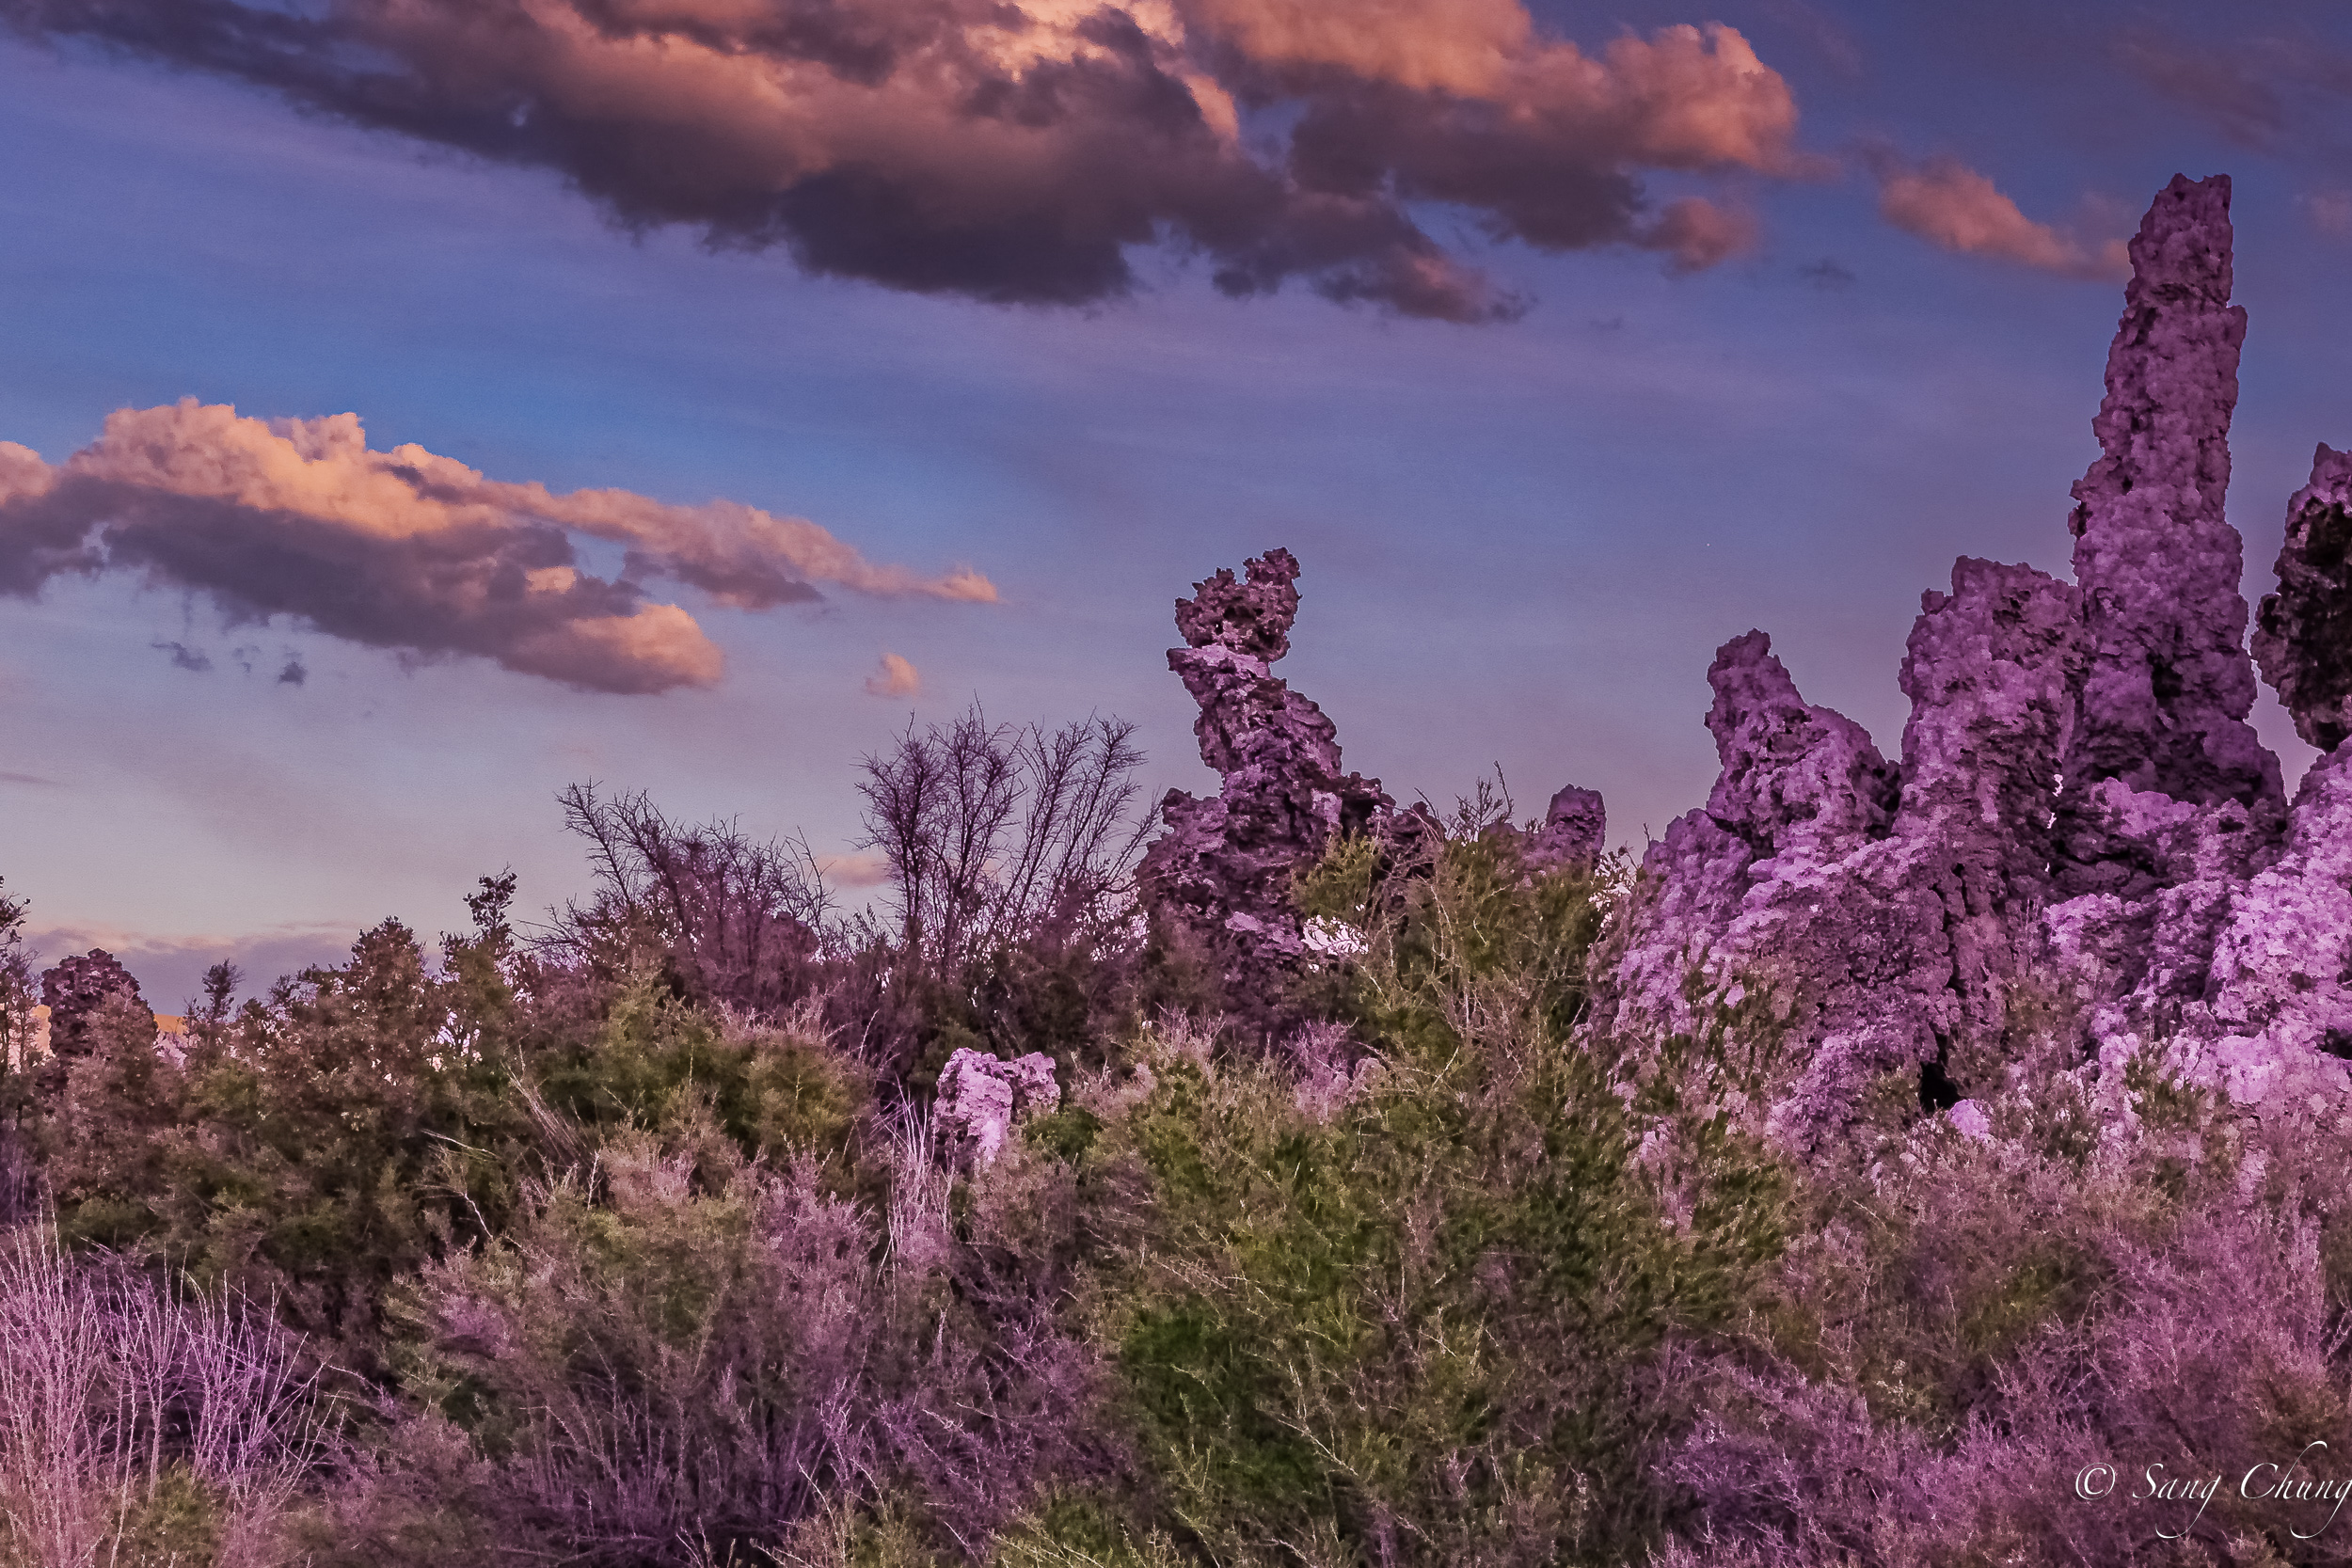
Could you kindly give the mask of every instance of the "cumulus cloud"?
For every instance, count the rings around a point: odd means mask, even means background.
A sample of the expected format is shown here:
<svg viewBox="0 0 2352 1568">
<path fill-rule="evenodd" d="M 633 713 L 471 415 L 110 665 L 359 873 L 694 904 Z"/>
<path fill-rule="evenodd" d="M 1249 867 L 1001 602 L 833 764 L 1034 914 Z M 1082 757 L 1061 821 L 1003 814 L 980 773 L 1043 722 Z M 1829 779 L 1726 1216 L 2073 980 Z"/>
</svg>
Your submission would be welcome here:
<svg viewBox="0 0 2352 1568">
<path fill-rule="evenodd" d="M 1758 230 L 1752 214 L 1718 206 L 1702 198 L 1686 198 L 1670 203 L 1641 238 L 1645 245 L 1669 253 L 1669 270 L 1679 273 L 1703 270 L 1754 247 Z"/>
<path fill-rule="evenodd" d="M 1793 95 L 1736 28 L 1675 26 L 1587 50 L 1541 31 L 1518 0 L 0 0 L 0 21 L 34 37 L 73 37 L 262 85 L 307 109 L 562 175 L 626 226 L 691 225 L 720 245 L 786 246 L 808 271 L 1000 302 L 1076 304 L 1120 295 L 1135 285 L 1128 252 L 1166 242 L 1205 257 L 1217 288 L 1247 296 L 1300 277 L 1327 296 L 1459 321 L 1510 315 L 1518 304 L 1422 230 L 1411 209 L 1427 201 L 1468 209 L 1490 234 L 1554 251 L 1622 244 L 1662 249 L 1675 268 L 1708 265 L 1743 238 L 1714 210 L 1652 214 L 1639 182 L 1645 170 L 1800 173 Z"/>
<path fill-rule="evenodd" d="M 2126 242 L 2120 238 L 2090 244 L 2027 218 L 1986 176 L 1947 156 L 1914 166 L 1883 152 L 1872 159 L 1878 182 L 1881 214 L 1887 221 L 1945 249 L 1997 259 L 2071 277 L 2107 279 L 2129 274 Z"/>
<path fill-rule="evenodd" d="M 697 588 L 722 605 L 755 610 L 820 598 L 819 582 L 879 594 L 993 601 L 993 587 L 968 568 L 933 578 L 870 562 L 814 523 L 724 500 L 679 507 L 617 489 L 552 494 L 542 484 L 501 482 L 414 445 L 372 451 L 358 415 L 266 422 L 190 399 L 174 405 L 114 413 L 98 440 L 56 467 L 23 447 L 0 442 L 0 592 L 30 596 L 60 572 L 133 571 L 151 583 L 206 594 L 234 621 L 292 615 L 334 637 L 424 657 L 467 654 L 585 689 L 635 694 L 716 682 L 722 655 L 684 608 L 647 600 L 637 578 L 661 577 Z M 608 581 L 580 569 L 573 532 L 623 544 L 627 575 Z M 279 679 L 301 682 L 294 660 Z"/>
<path fill-rule="evenodd" d="M 885 698 L 903 698 L 915 696 L 920 690 L 920 677 L 915 666 L 903 657 L 892 652 L 882 654 L 877 672 L 864 682 L 865 689 L 869 695 Z"/>
</svg>

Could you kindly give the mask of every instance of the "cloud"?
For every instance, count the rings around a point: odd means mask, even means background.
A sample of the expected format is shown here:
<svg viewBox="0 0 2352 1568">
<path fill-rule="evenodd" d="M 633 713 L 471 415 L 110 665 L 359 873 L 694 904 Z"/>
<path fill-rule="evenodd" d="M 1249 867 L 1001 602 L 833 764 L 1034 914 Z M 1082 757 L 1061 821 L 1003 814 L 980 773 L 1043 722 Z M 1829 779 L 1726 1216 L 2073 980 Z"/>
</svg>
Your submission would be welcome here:
<svg viewBox="0 0 2352 1568">
<path fill-rule="evenodd" d="M 277 683 L 300 687 L 307 683 L 309 673 L 307 667 L 296 657 L 289 657 L 277 677 Z"/>
<path fill-rule="evenodd" d="M 1619 37 L 1592 52 L 1541 33 L 1521 0 L 0 0 L 0 22 L 33 37 L 72 37 L 261 85 L 303 109 L 559 174 L 628 228 L 689 225 L 723 247 L 786 247 L 807 271 L 1002 303 L 1084 305 L 1134 288 L 1129 251 L 1166 244 L 1204 257 L 1218 289 L 1247 296 L 1301 278 L 1327 296 L 1456 321 L 1494 319 L 1520 306 L 1419 227 L 1414 202 L 1466 208 L 1491 234 L 1550 250 L 1649 244 L 1685 268 L 1723 250 L 1686 240 L 1697 218 L 1657 220 L 1640 190 L 1644 171 L 1800 173 L 1793 94 L 1737 29 L 1715 24 Z"/>
<path fill-rule="evenodd" d="M 1870 159 L 1879 182 L 1881 215 L 1896 226 L 1950 251 L 1985 256 L 2074 277 L 2110 279 L 2129 275 L 2126 242 L 2119 238 L 2091 245 L 2028 219 L 1989 178 L 1947 156 L 1913 166 L 1883 151 Z"/>
<path fill-rule="evenodd" d="M 2165 99 L 2202 119 L 2227 140 L 2254 151 L 2322 151 L 2340 159 L 2344 100 L 2352 94 L 2352 52 L 2313 28 L 2291 27 L 2268 34 L 2245 32 L 2240 17 L 2230 13 L 2225 37 L 2191 37 L 2150 25 L 2126 29 L 2111 41 L 2116 62 Z"/>
<path fill-rule="evenodd" d="M 151 583 L 208 594 L 232 621 L 292 615 L 332 636 L 423 658 L 469 655 L 584 689 L 638 694 L 716 682 L 723 657 L 684 608 L 647 601 L 636 578 L 660 576 L 700 589 L 720 604 L 751 610 L 819 598 L 818 582 L 881 594 L 991 602 L 994 588 L 965 567 L 937 578 L 869 562 L 814 523 L 724 500 L 679 507 L 617 489 L 554 494 L 541 484 L 501 482 L 412 444 L 373 451 L 357 415 L 266 422 L 193 401 L 109 416 L 100 439 L 54 467 L 24 448 L 0 442 L 0 592 L 30 596 L 60 572 L 135 571 Z M 624 544 L 627 576 L 609 582 L 579 569 L 572 532 Z"/>
<path fill-rule="evenodd" d="M 1658 220 L 1640 236 L 1641 245 L 1669 253 L 1669 272 L 1683 273 L 1703 270 L 1754 247 L 1758 229 L 1753 217 L 1745 213 L 1721 208 L 1702 198 L 1685 198 L 1668 204 Z"/>
<path fill-rule="evenodd" d="M 836 887 L 851 889 L 878 887 L 889 881 L 889 867 L 885 857 L 877 852 L 860 852 L 825 858 L 819 862 L 819 872 L 829 883 Z"/>
<path fill-rule="evenodd" d="M 2118 61 L 2162 95 L 2203 116 L 2227 140 L 2254 150 L 2267 150 L 2276 145 L 2286 129 L 2287 106 L 2276 85 L 2287 67 L 2285 60 L 2260 57 L 2272 51 L 2188 40 L 2146 28 L 2121 35 L 2113 43 Z"/>
<path fill-rule="evenodd" d="M 12 771 L 0 771 L 0 784 L 5 784 L 37 787 L 62 787 L 58 781 L 37 775 Z"/>
<path fill-rule="evenodd" d="M 2321 233 L 2336 237 L 2352 236 L 2352 190 L 2326 190 L 2301 195 L 2296 198 L 2313 227 Z"/>
<path fill-rule="evenodd" d="M 175 668 L 196 673 L 208 673 L 213 667 L 211 657 L 200 650 L 192 649 L 177 641 L 155 641 L 150 645 L 156 650 L 168 650 L 171 654 L 171 662 Z"/>
<path fill-rule="evenodd" d="M 885 652 L 882 657 L 877 673 L 865 680 L 864 689 L 870 695 L 886 698 L 901 698 L 916 696 L 920 689 L 920 674 L 912 662 L 896 653 Z"/>
<path fill-rule="evenodd" d="M 1815 287 L 1825 292 L 1842 292 L 1851 287 L 1857 280 L 1856 274 L 1832 258 L 1823 258 L 1818 261 L 1800 268 L 1799 275 Z"/>
<path fill-rule="evenodd" d="M 315 966 L 334 966 L 348 960 L 358 926 L 321 922 L 288 924 L 240 936 L 163 935 L 87 924 L 60 924 L 27 930 L 26 942 L 51 966 L 70 955 L 102 947 L 115 956 L 135 977 L 151 1006 L 173 1012 L 201 994 L 203 974 L 212 964 L 225 960 L 236 963 L 244 974 L 243 996 L 265 993 L 272 979 Z"/>
</svg>

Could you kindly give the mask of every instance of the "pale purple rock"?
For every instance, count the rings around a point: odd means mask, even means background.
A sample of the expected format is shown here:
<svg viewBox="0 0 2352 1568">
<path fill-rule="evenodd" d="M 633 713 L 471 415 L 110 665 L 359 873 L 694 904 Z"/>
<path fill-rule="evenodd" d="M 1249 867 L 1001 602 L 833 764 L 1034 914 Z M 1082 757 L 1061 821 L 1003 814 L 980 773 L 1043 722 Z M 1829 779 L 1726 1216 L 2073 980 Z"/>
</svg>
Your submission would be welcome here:
<svg viewBox="0 0 2352 1568">
<path fill-rule="evenodd" d="M 1706 807 L 1678 818 L 1645 856 L 1642 879 L 1618 913 L 1603 947 L 1596 1020 L 1603 1030 L 1656 1034 L 1702 1030 L 1713 1006 L 1734 988 L 1772 990 L 1793 1030 L 1815 1044 L 1837 1036 L 1837 1053 L 1853 1061 L 1916 1054 L 1933 1040 L 1910 1019 L 1886 1031 L 1872 1001 L 1870 1016 L 1852 1016 L 1847 1004 L 1869 998 L 1881 986 L 1933 986 L 1907 938 L 1929 913 L 1888 856 L 1855 864 L 1859 854 L 1883 841 L 1891 825 L 1896 776 L 1861 727 L 1833 710 L 1806 703 L 1759 631 L 1724 643 L 1708 673 L 1714 698 L 1706 721 L 1715 738 L 1722 770 Z"/>
<path fill-rule="evenodd" d="M 1168 659 L 1201 709 L 1195 726 L 1202 759 L 1223 776 L 1219 794 L 1203 800 L 1171 789 L 1161 805 L 1167 832 L 1147 849 L 1139 872 L 1143 894 L 1156 913 L 1184 931 L 1206 954 L 1238 1011 L 1263 1011 L 1307 950 L 1290 890 L 1295 871 L 1315 860 L 1335 833 L 1422 831 L 1422 818 L 1396 812 L 1377 782 L 1342 771 L 1335 728 L 1319 708 L 1270 673 L 1269 664 L 1288 651 L 1288 633 L 1296 610 L 1298 562 L 1284 549 L 1247 562 L 1245 580 L 1226 569 L 1196 586 L 1196 598 L 1177 601 L 1177 623 L 1189 646 L 1170 651 Z"/>
<path fill-rule="evenodd" d="M 982 1166 L 992 1164 L 1002 1150 L 1019 1116 L 1053 1112 L 1061 1099 L 1051 1056 L 1037 1052 L 1009 1062 L 977 1051 L 960 1049 L 953 1053 L 940 1074 L 932 1114 L 932 1132 L 957 1156 Z"/>
<path fill-rule="evenodd" d="M 1715 696 L 1706 721 L 1716 741 L 1722 770 L 1705 809 L 1708 818 L 1747 842 L 1761 861 L 1790 855 L 1821 860 L 1865 838 L 1883 835 L 1896 800 L 1896 777 L 1862 727 L 1833 710 L 1805 704 L 1762 631 L 1752 631 L 1723 645 L 1708 673 Z"/>
<path fill-rule="evenodd" d="M 1521 852 L 1531 869 L 1544 870 L 1596 863 L 1605 849 L 1607 828 L 1605 802 L 1600 793 L 1570 784 L 1557 791 L 1549 803 L 1545 819 L 1526 840 Z"/>
<path fill-rule="evenodd" d="M 2074 721 L 2073 692 L 2089 655 L 2074 589 L 2035 570 L 1963 558 L 1948 594 L 1925 594 L 1900 678 L 1914 704 L 1900 772 L 1887 766 L 1857 724 L 1803 700 L 1760 633 L 1726 643 L 1709 672 L 1716 697 L 1708 718 L 1724 768 L 1707 809 L 1679 818 L 1645 861 L 1645 883 L 1622 913 L 1600 1011 L 1604 1028 L 1698 1029 L 1713 999 L 1767 992 L 1791 1039 L 1797 1069 L 1772 1118 L 1783 1137 L 1807 1147 L 1835 1134 L 1871 1079 L 1891 1069 L 1921 1069 L 1942 1060 L 1963 1030 L 1988 1035 L 2001 1028 L 2008 986 L 2028 956 L 2018 939 L 2043 896 L 2053 784 Z"/>
<path fill-rule="evenodd" d="M 2212 949 L 2207 988 L 2210 1014 L 2218 1035 L 2261 1036 L 2277 1048 L 2352 1057 L 2352 752 L 2340 749 L 2311 767 L 2298 790 L 2283 851 L 2274 863 L 2249 880 L 2232 900 L 2226 923 Z"/>
<path fill-rule="evenodd" d="M 2229 178 L 2192 182 L 2182 176 L 2156 197 L 2129 249 L 2135 269 L 2106 367 L 2106 393 L 2092 426 L 2105 453 L 2074 487 L 2074 573 L 2094 647 L 2058 811 L 2074 891 L 2115 891 L 2106 865 L 2114 852 L 2080 812 L 2090 785 L 2108 778 L 2202 805 L 2235 800 L 2274 822 L 2284 803 L 2278 765 L 2246 721 L 2257 690 L 2244 644 L 2248 610 L 2239 591 L 2243 542 L 2223 515 L 2231 467 L 2228 440 L 2246 313 L 2229 303 L 2233 281 Z"/>
<path fill-rule="evenodd" d="M 1954 563 L 1951 594 L 1928 592 L 1909 640 L 1898 682 L 1914 705 L 1904 732 L 1899 832 L 1915 835 L 1931 827 L 1971 845 L 2001 886 L 1986 888 L 1990 897 L 2008 897 L 2017 887 L 2037 887 L 2046 879 L 2058 765 L 2070 748 L 2076 721 L 2076 693 L 2090 655 L 2077 590 L 2032 568 L 1963 557 Z"/>
<path fill-rule="evenodd" d="M 2261 600 L 2252 648 L 2263 673 L 2293 717 L 2301 738 L 2324 751 L 2335 751 L 2352 732 L 2352 452 L 2336 451 L 2323 443 L 2316 450 L 2310 483 L 2289 501 L 2284 541 L 2276 565 L 2280 589 Z"/>
<path fill-rule="evenodd" d="M 2284 1123 L 2344 1125 L 2352 1095 L 2352 751 L 2340 749 L 2312 766 L 2297 792 L 2284 843 L 2249 875 L 2231 876 L 2232 847 L 2210 843 L 2211 832 L 2175 832 L 2176 847 L 2212 861 L 2217 875 L 2181 883 L 2146 903 L 2144 977 L 2094 1012 L 2090 1026 L 2105 1099 L 2116 1115 L 2129 1117 L 2122 1069 L 2134 1056 L 2153 1052 L 2186 1082 L 2217 1089 L 2242 1114 Z M 2071 914 L 2074 905 L 2051 911 L 2054 921 Z"/>
</svg>

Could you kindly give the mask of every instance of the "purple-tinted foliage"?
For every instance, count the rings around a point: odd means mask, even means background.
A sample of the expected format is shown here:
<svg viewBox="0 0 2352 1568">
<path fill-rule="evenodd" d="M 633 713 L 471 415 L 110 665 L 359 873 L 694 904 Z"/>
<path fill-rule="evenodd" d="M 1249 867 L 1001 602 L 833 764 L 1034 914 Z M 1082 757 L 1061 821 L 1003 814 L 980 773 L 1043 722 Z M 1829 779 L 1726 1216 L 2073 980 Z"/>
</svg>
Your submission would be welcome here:
<svg viewBox="0 0 2352 1568">
<path fill-rule="evenodd" d="M 282 1561 L 279 1528 L 301 1486 L 338 1448 L 297 1342 L 276 1326 L 269 1312 L 223 1296 L 178 1299 L 146 1277 L 101 1261 L 69 1259 L 37 1225 L 0 1237 L 0 1560 L 47 1565 L 130 1560 L 200 1544 L 220 1568 Z M 193 1480 L 201 1501 L 193 1541 L 158 1543 L 152 1516 L 178 1472 Z"/>
<path fill-rule="evenodd" d="M 41 974 L 41 1000 L 50 1009 L 50 1047 L 58 1055 L 72 1055 L 85 1049 L 85 1021 L 108 999 L 119 996 L 144 1006 L 136 981 L 111 954 L 100 948 L 86 954 L 69 957 Z"/>
<path fill-rule="evenodd" d="M 569 786 L 561 797 L 567 828 L 588 841 L 598 891 L 586 909 L 572 903 L 560 912 L 549 944 L 564 955 L 625 970 L 639 955 L 665 963 L 691 999 L 762 1015 L 781 1012 L 806 992 L 829 900 L 813 856 L 803 840 L 755 842 L 729 821 L 692 827 L 672 822 L 641 793 L 600 801 L 591 784 Z"/>
</svg>

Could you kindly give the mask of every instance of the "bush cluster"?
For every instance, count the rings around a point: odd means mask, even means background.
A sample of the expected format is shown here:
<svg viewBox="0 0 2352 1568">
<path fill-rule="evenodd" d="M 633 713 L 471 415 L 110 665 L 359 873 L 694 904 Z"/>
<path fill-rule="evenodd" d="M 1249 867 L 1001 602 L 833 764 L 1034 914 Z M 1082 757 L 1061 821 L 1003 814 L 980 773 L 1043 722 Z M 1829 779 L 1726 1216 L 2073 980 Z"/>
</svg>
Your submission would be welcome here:
<svg viewBox="0 0 2352 1568">
<path fill-rule="evenodd" d="M 1762 1002 L 1669 1040 L 1609 1037 L 1589 1022 L 1589 955 L 1630 879 L 1621 863 L 1533 867 L 1498 800 L 1475 801 L 1407 856 L 1344 840 L 1299 874 L 1295 896 L 1319 941 L 1267 1032 L 1228 1025 L 1132 901 L 1123 729 L 991 732 L 974 719 L 869 762 L 876 834 L 897 870 L 894 919 L 839 922 L 793 852 L 580 788 L 564 800 L 600 878 L 596 897 L 519 931 L 511 875 L 482 879 L 468 930 L 428 948 L 397 922 L 240 1005 L 225 968 L 171 1037 L 133 992 L 92 983 L 64 1050 L 1 1073 L 0 1565 L 756 1564 L 1152 1568 L 1406 1568 L 1409 1565 L 2302 1563 L 2342 1560 L 2352 1527 L 2320 1503 L 2240 1497 L 2239 1472 L 2352 1445 L 2352 1208 L 2337 1196 L 2348 1148 L 2264 1137 L 2147 1053 L 2126 1073 L 2124 1117 L 2095 1108 L 2058 1029 L 1997 1045 L 2012 1068 L 1979 1140 L 1890 1078 L 1875 1122 L 1830 1162 L 1793 1164 L 1769 1139 L 1761 1112 L 1788 1069 Z M 929 1136 L 937 1071 L 953 1049 L 1052 1056 L 1064 1095 L 987 1164 Z M 0 1028 L 37 988 L 0 901 Z M 2150 1464 L 2216 1491 L 2132 1501 Z M 2113 1496 L 2078 1496 L 2078 1475 L 2117 1465 Z"/>
</svg>

